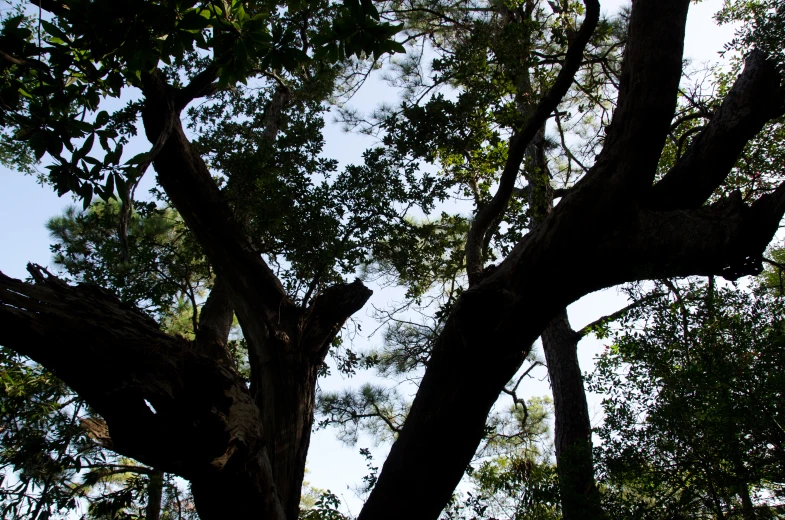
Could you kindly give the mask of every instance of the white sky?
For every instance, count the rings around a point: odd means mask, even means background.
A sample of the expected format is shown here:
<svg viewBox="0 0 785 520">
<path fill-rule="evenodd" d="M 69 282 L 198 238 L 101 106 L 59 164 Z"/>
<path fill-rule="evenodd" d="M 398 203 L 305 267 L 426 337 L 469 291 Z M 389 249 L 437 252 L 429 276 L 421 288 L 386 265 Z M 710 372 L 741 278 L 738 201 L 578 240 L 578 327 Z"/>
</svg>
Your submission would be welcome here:
<svg viewBox="0 0 785 520">
<path fill-rule="evenodd" d="M 50 242 L 44 223 L 48 218 L 60 214 L 65 206 L 72 204 L 69 198 L 60 199 L 47 187 L 37 186 L 35 179 L 1 168 L 0 173 L 0 270 L 11 277 L 22 278 L 26 277 L 25 266 L 28 261 L 46 265 L 51 263 Z M 363 437 L 356 447 L 345 447 L 335 439 L 333 431 L 318 431 L 313 436 L 308 466 L 310 471 L 307 479 L 316 487 L 328 488 L 343 498 L 353 514 L 357 514 L 362 503 L 347 486 L 359 486 L 361 477 L 367 473 L 364 459 L 357 453 L 360 447 L 374 448 L 375 464 L 381 468 L 388 446 L 374 447 L 369 439 Z M 718 52 L 734 33 L 731 27 L 716 27 L 711 16 L 722 4 L 722 0 L 707 0 L 692 5 L 688 22 L 685 57 L 691 58 L 695 63 L 719 61 Z M 614 288 L 586 296 L 568 308 L 572 324 L 576 329 L 625 305 L 626 301 Z M 343 164 L 360 161 L 361 152 L 372 143 L 365 138 L 344 133 L 334 124 L 328 129 L 325 156 L 336 158 Z M 370 81 L 351 102 L 358 108 L 369 111 L 382 100 L 393 104 L 396 99 L 382 99 L 392 91 Z M 586 339 L 579 345 L 583 370 L 590 370 L 595 356 L 602 347 L 601 343 L 593 339 Z M 321 382 L 322 388 L 333 390 L 348 386 L 356 387 L 370 378 L 363 376 L 344 381 L 338 375 Z M 547 380 L 529 380 L 523 392 L 528 397 L 550 393 Z M 374 287 L 375 293 L 370 303 L 382 306 L 399 297 L 399 293 Z M 363 325 L 363 331 L 370 332 L 376 328 L 370 317 L 370 304 L 356 315 Z M 601 0 L 603 12 L 612 13 L 628 2 Z M 365 338 L 354 339 L 356 347 L 379 345 L 380 333 L 369 341 Z M 593 395 L 589 402 L 595 417 L 599 418 L 598 398 Z"/>
</svg>

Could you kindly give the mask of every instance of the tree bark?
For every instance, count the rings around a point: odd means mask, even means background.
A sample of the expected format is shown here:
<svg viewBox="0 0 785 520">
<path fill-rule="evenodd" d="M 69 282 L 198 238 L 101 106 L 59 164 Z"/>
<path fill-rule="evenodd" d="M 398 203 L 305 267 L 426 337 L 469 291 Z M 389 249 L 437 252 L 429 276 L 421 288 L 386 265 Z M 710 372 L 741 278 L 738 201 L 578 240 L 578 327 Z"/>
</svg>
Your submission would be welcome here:
<svg viewBox="0 0 785 520">
<path fill-rule="evenodd" d="M 566 310 L 564 308 L 548 325 L 542 335 L 543 348 L 553 393 L 555 416 L 555 447 L 563 516 L 564 520 L 593 519 L 602 519 L 607 517 L 600 504 L 600 495 L 595 483 L 592 451 L 591 426 L 582 375 L 578 359 L 578 349 L 579 335 L 571 328 Z"/>
<path fill-rule="evenodd" d="M 487 413 L 503 387 L 519 367 L 537 337 L 567 305 L 590 292 L 629 281 L 714 273 L 732 279 L 759 271 L 763 251 L 774 234 L 785 211 L 785 184 L 748 206 L 735 196 L 699 208 L 671 210 L 646 209 L 643 203 L 652 191 L 658 160 L 675 110 L 688 0 L 638 1 L 633 4 L 617 107 L 598 161 L 551 213 L 523 239 L 496 269 L 462 294 L 437 341 L 409 415 L 383 467 L 375 487 L 360 514 L 360 519 L 436 518 L 462 476 L 482 437 Z M 773 70 L 773 63 L 748 61 L 748 87 L 772 83 L 762 69 Z M 782 91 L 777 83 L 771 101 L 780 111 L 758 106 L 769 118 L 782 113 Z M 749 123 L 728 116 L 724 123 L 729 130 Z M 702 168 L 704 158 L 695 159 L 694 168 Z M 708 137 L 701 146 L 712 146 L 714 138 Z M 762 117 L 755 131 L 762 129 Z"/>
<path fill-rule="evenodd" d="M 294 519 L 298 517 L 300 492 L 313 417 L 314 392 L 318 365 L 313 361 L 323 359 L 330 343 L 318 343 L 319 349 L 279 374 L 263 374 L 288 391 L 285 401 L 271 404 L 253 395 L 233 366 L 210 353 L 225 347 L 225 341 L 206 349 L 203 335 L 194 342 L 162 333 L 152 319 L 125 305 L 109 292 L 92 285 L 71 286 L 30 266 L 37 283 L 29 284 L 0 275 L 0 343 L 36 360 L 66 382 L 103 417 L 109 429 L 105 441 L 114 451 L 160 470 L 176 474 L 191 481 L 197 509 L 202 519 L 256 516 L 267 519 Z M 335 286 L 321 295 L 303 323 L 309 343 L 338 332 L 342 323 L 338 318 L 359 307 L 370 297 L 370 291 L 357 282 Z"/>
<path fill-rule="evenodd" d="M 164 473 L 161 471 L 154 471 L 149 474 L 149 482 L 147 488 L 148 501 L 145 513 L 145 520 L 160 520 L 163 490 Z"/>
<path fill-rule="evenodd" d="M 30 266 L 36 284 L 27 284 L 0 274 L 0 343 L 38 362 L 58 376 L 85 400 L 106 421 L 112 450 L 162 471 L 174 473 L 191 481 L 199 513 L 203 519 L 243 516 L 254 510 L 260 517 L 283 520 L 285 515 L 275 487 L 271 465 L 264 447 L 261 416 L 242 378 L 234 370 L 203 354 L 190 341 L 162 333 L 154 321 L 137 310 L 123 304 L 109 292 L 92 285 L 70 286 Z"/>
<path fill-rule="evenodd" d="M 261 415 L 260 429 L 265 432 L 264 443 L 276 489 L 287 518 L 297 518 L 299 511 L 300 493 L 312 426 L 317 372 L 329 350 L 330 344 L 348 317 L 361 308 L 372 293 L 359 280 L 351 284 L 336 284 L 320 294 L 308 308 L 299 307 L 290 299 L 270 268 L 252 246 L 251 241 L 212 178 L 207 166 L 186 137 L 179 119 L 178 93 L 167 84 L 160 73 L 155 72 L 143 77 L 145 100 L 143 120 L 149 141 L 162 145 L 153 160 L 159 182 L 204 249 L 216 271 L 230 303 L 237 315 L 248 345 L 251 372 L 250 393 Z M 224 483 L 216 481 L 199 488 L 199 493 L 221 496 Z"/>
<path fill-rule="evenodd" d="M 231 302 L 226 285 L 221 277 L 217 277 L 207 299 L 200 312 L 198 327 L 195 333 L 195 345 L 201 351 L 217 361 L 228 365 L 232 365 L 232 357 L 228 347 L 228 340 L 234 316 L 234 308 Z"/>
</svg>

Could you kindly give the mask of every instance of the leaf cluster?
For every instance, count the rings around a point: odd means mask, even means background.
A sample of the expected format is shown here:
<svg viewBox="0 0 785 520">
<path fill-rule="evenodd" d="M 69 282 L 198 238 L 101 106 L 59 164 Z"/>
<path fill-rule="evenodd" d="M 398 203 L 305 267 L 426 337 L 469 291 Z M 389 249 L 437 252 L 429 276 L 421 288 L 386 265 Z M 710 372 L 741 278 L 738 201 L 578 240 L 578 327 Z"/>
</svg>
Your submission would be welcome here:
<svg viewBox="0 0 785 520">
<path fill-rule="evenodd" d="M 132 256 L 124 259 L 122 238 L 119 232 L 121 206 L 116 200 L 95 203 L 85 212 L 70 206 L 61 216 L 50 219 L 47 226 L 55 243 L 51 246 L 55 264 L 76 281 L 94 284 L 112 291 L 124 301 L 140 308 L 163 321 L 168 330 L 188 336 L 195 332 L 195 314 L 206 289 L 211 286 L 213 275 L 210 267 L 200 248 L 177 212 L 170 208 L 160 207 L 153 203 L 138 203 L 128 225 L 125 244 Z"/>
<path fill-rule="evenodd" d="M 670 298 L 654 298 L 629 313 L 614 342 L 599 359 L 588 388 L 604 394 L 605 423 L 597 430 L 603 441 L 596 454 L 608 508 L 618 518 L 661 518 L 737 514 L 747 500 L 759 505 L 762 515 L 773 497 L 780 496 L 785 477 L 781 398 L 785 383 L 779 365 L 785 344 L 782 301 L 769 295 L 692 281 L 673 287 Z"/>
</svg>

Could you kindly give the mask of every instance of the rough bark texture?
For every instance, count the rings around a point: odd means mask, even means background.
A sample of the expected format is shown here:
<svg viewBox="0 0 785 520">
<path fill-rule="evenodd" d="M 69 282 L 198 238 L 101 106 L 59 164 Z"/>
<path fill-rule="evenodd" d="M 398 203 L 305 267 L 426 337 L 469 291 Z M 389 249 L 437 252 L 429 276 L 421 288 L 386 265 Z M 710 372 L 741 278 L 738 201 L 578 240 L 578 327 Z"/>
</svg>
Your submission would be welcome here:
<svg viewBox="0 0 785 520">
<path fill-rule="evenodd" d="M 194 150 L 184 133 L 175 102 L 177 93 L 166 84 L 162 75 L 155 73 L 144 78 L 145 105 L 143 120 L 149 141 L 156 143 L 163 138 L 165 142 L 153 162 L 161 185 L 206 252 L 221 280 L 243 330 L 248 345 L 251 370 L 250 392 L 261 414 L 267 454 L 273 471 L 273 478 L 287 518 L 296 518 L 299 508 L 300 492 L 313 419 L 316 375 L 333 339 L 346 319 L 363 306 L 372 293 L 358 281 L 352 284 L 339 284 L 325 290 L 307 310 L 292 302 L 273 273 L 253 247 L 241 224 L 237 221 L 201 158 Z M 212 488 L 200 488 L 201 493 L 209 492 L 220 497 L 220 486 L 216 482 Z"/>
<path fill-rule="evenodd" d="M 198 327 L 196 331 L 195 344 L 200 351 L 219 362 L 229 365 L 233 362 L 228 347 L 228 340 L 234 316 L 234 308 L 229 297 L 227 288 L 222 278 L 218 277 L 215 281 L 212 289 L 200 313 Z"/>
<path fill-rule="evenodd" d="M 32 268 L 37 284 L 29 284 L 0 275 L 0 343 L 30 357 L 48 368 L 84 398 L 106 421 L 113 450 L 163 471 L 178 474 L 192 482 L 197 505 L 203 518 L 224 518 L 247 511 L 257 511 L 264 518 L 284 518 L 283 509 L 275 489 L 270 462 L 265 450 L 260 414 L 241 377 L 230 367 L 217 363 L 197 350 L 190 341 L 162 333 L 154 321 L 136 310 L 120 303 L 115 296 L 95 286 L 83 285 L 71 287 Z M 213 498 L 200 491 L 204 486 L 213 487 L 218 481 L 223 496 Z"/>
<path fill-rule="evenodd" d="M 293 519 L 298 517 L 300 494 L 313 419 L 316 376 L 331 343 L 347 318 L 362 307 L 372 293 L 362 283 L 338 284 L 324 290 L 307 308 L 295 304 L 252 245 L 241 223 L 237 221 L 201 157 L 193 149 L 182 128 L 178 114 L 191 97 L 209 90 L 214 72 L 207 71 L 182 90 L 171 88 L 159 71 L 143 76 L 144 94 L 143 124 L 153 146 L 151 158 L 162 187 L 199 241 L 218 275 L 215 287 L 205 304 L 194 343 L 164 335 L 154 321 L 123 305 L 105 291 L 91 286 L 70 287 L 33 269 L 39 282 L 32 286 L 3 276 L 0 280 L 0 343 L 34 359 L 62 378 L 107 421 L 109 437 L 106 441 L 115 451 L 190 480 L 199 515 L 205 519 L 256 516 L 262 518 Z M 234 312 L 238 317 L 248 344 L 251 369 L 250 390 L 234 369 L 226 343 Z M 53 342 L 78 345 L 67 349 L 51 349 Z"/>
<path fill-rule="evenodd" d="M 561 495 L 562 511 L 564 520 L 581 519 L 601 519 L 607 517 L 599 504 L 600 496 L 594 481 L 594 472 L 592 454 L 591 425 L 577 350 L 579 335 L 571 328 L 566 310 L 562 309 L 542 333 L 542 342 L 554 400 L 555 422 L 555 448 Z"/>
<path fill-rule="evenodd" d="M 160 471 L 152 471 L 149 476 L 149 482 L 147 488 L 148 501 L 145 513 L 145 520 L 159 520 L 161 511 L 163 488 L 164 473 Z"/>
</svg>

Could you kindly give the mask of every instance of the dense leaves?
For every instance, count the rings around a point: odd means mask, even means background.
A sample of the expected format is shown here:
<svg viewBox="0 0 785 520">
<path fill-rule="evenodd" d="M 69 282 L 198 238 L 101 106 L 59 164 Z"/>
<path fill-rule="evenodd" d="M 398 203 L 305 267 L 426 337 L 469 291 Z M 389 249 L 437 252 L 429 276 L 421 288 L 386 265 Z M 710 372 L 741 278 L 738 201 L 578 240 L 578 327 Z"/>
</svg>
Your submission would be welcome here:
<svg viewBox="0 0 785 520">
<path fill-rule="evenodd" d="M 609 510 L 617 518 L 727 517 L 766 518 L 777 513 L 785 480 L 782 394 L 785 389 L 781 366 L 785 345 L 782 300 L 764 292 L 752 292 L 731 287 L 717 287 L 712 283 L 694 281 L 670 286 L 669 295 L 656 298 L 629 313 L 614 342 L 599 360 L 589 387 L 604 394 L 605 421 L 598 431 L 603 441 L 597 452 Z"/>
<path fill-rule="evenodd" d="M 211 89 L 216 91 L 244 83 L 261 72 L 273 76 L 308 65 L 317 59 L 317 63 L 333 63 L 349 56 L 378 56 L 401 48 L 391 38 L 399 29 L 379 19 L 372 3 L 347 0 L 346 4 L 254 2 L 125 2 L 119 11 L 117 3 L 108 0 L 99 2 L 75 0 L 44 5 L 55 17 L 47 19 L 39 12 L 40 24 L 20 6 L 4 17 L 0 38 L 3 52 L 0 124 L 40 160 L 47 152 L 52 160 L 47 177 L 61 195 L 73 191 L 88 205 L 94 193 L 106 200 L 117 191 L 121 198 L 127 195 L 126 185 L 136 183 L 149 163 L 147 154 L 123 159 L 123 147 L 136 132 L 135 124 L 141 105 L 131 102 L 122 110 L 101 110 L 103 100 L 120 97 L 127 87 L 142 87 L 142 78 L 161 66 L 178 86 L 200 74 L 218 81 Z M 30 158 L 11 160 L 11 164 L 29 165 Z"/>
<path fill-rule="evenodd" d="M 143 309 L 167 323 L 178 318 L 182 310 L 186 310 L 186 319 L 195 318 L 185 327 L 170 326 L 170 330 L 192 335 L 196 331 L 195 314 L 212 281 L 211 269 L 200 249 L 177 213 L 172 208 L 159 208 L 154 204 L 139 204 L 130 221 L 123 244 L 119 235 L 121 205 L 114 200 L 104 203 L 95 203 L 84 213 L 73 207 L 68 208 L 63 216 L 52 218 L 47 225 L 55 242 L 52 248 L 55 263 L 77 281 L 95 284 L 113 291 L 125 301 Z M 124 246 L 134 253 L 131 258 L 123 258 Z"/>
</svg>

